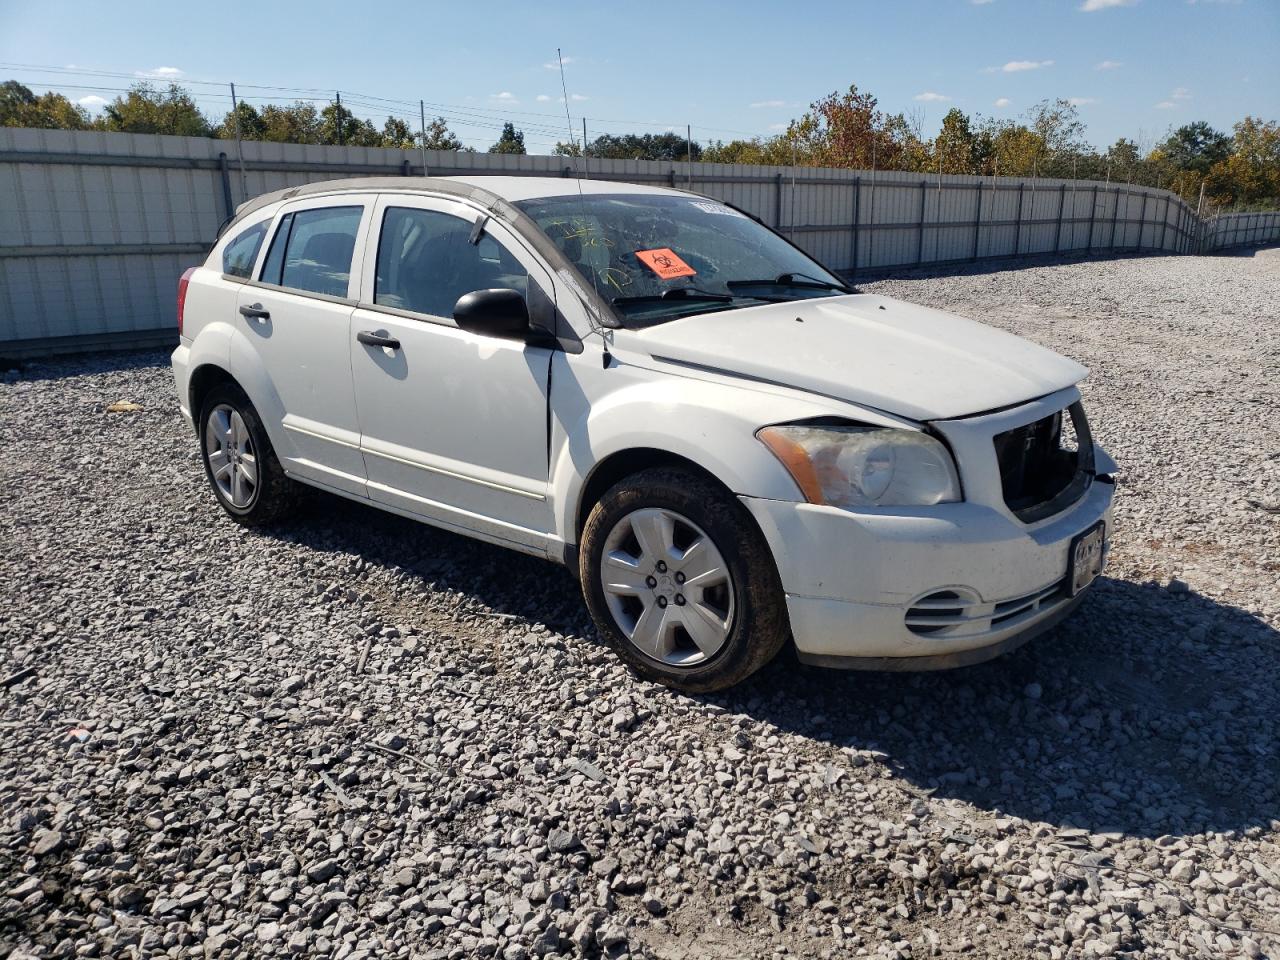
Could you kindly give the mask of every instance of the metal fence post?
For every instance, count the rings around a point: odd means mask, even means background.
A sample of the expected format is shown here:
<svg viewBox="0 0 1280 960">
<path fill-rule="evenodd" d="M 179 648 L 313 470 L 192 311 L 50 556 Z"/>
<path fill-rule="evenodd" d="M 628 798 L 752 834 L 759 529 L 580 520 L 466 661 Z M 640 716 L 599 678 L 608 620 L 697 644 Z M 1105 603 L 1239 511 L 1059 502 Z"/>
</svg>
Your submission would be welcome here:
<svg viewBox="0 0 1280 960">
<path fill-rule="evenodd" d="M 922 262 L 925 216 L 928 180 L 922 180 L 920 183 L 920 200 L 919 221 L 917 239 L 917 244 L 916 265 L 922 264 Z"/>
<path fill-rule="evenodd" d="M 1061 236 L 1065 204 L 1066 186 L 1065 182 L 1060 185 L 1060 200 L 1057 221 L 1054 250 L 1055 254 L 1059 252 L 1061 247 Z"/>
<path fill-rule="evenodd" d="M 852 223 L 852 265 L 850 269 L 851 277 L 855 277 L 859 260 L 860 203 L 861 183 L 861 177 L 855 177 L 853 184 L 854 189 Z"/>
<path fill-rule="evenodd" d="M 976 207 L 973 242 L 971 260 L 976 260 L 978 256 L 979 245 L 982 220 L 982 191 L 983 185 L 980 178 L 976 186 Z"/>
<path fill-rule="evenodd" d="M 223 201 L 227 219 L 233 217 L 235 211 L 231 193 L 230 177 L 226 152 L 220 152 L 218 158 L 218 166 L 220 174 Z"/>
<path fill-rule="evenodd" d="M 1166 235 L 1168 223 L 1169 199 L 1167 195 L 1164 199 L 1164 204 L 1161 222 L 1161 229 L 1158 249 L 1164 252 Z"/>
<path fill-rule="evenodd" d="M 1088 239 L 1086 249 L 1087 254 L 1093 250 L 1094 229 L 1096 219 L 1097 207 L 1098 187 L 1094 185 L 1093 190 L 1091 204 L 1091 212 Z"/>
<path fill-rule="evenodd" d="M 782 215 L 784 176 L 780 171 L 776 176 L 776 188 L 775 207 L 774 228 L 780 232 L 782 228 Z"/>
<path fill-rule="evenodd" d="M 1015 245 L 1014 256 L 1020 255 L 1021 250 L 1021 241 L 1023 218 L 1023 211 L 1025 188 L 1025 181 L 1019 183 L 1018 204 L 1016 222 Z"/>
<path fill-rule="evenodd" d="M 1116 230 L 1118 217 L 1119 203 L 1119 188 L 1109 192 L 1113 193 L 1113 213 L 1111 225 L 1110 238 L 1108 246 L 1111 250 L 1115 250 Z"/>
</svg>

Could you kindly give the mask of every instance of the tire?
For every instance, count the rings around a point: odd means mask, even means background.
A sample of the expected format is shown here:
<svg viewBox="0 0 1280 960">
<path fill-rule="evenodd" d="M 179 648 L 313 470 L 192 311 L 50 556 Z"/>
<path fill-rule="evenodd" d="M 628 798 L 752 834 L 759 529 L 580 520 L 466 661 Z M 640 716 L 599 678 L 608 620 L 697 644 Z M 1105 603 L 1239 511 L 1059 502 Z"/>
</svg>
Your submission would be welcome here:
<svg viewBox="0 0 1280 960">
<path fill-rule="evenodd" d="M 285 475 L 254 407 L 242 390 L 233 383 L 222 383 L 210 390 L 201 407 L 197 433 L 205 472 L 218 503 L 234 520 L 246 526 L 257 526 L 277 521 L 293 510 L 299 498 L 298 485 Z"/>
<path fill-rule="evenodd" d="M 579 575 L 587 606 L 600 632 L 619 657 L 642 676 L 686 693 L 721 691 L 740 682 L 771 661 L 790 636 L 783 588 L 767 543 L 743 505 L 717 485 L 692 471 L 666 467 L 646 469 L 614 485 L 592 508 L 584 526 L 579 561 Z"/>
</svg>

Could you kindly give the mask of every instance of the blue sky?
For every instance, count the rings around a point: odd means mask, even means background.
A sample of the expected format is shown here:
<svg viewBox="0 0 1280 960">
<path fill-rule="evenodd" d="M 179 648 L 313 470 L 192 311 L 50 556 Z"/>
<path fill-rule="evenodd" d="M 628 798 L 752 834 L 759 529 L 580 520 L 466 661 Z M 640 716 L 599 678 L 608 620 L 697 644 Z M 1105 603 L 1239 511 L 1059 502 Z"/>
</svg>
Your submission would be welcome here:
<svg viewBox="0 0 1280 960">
<path fill-rule="evenodd" d="M 1280 0 L 910 0 L 833 3 L 579 3 L 429 3 L 422 0 L 284 3 L 225 1 L 188 18 L 172 3 L 0 0 L 0 78 L 16 77 L 36 89 L 57 89 L 93 108 L 142 74 L 189 83 L 203 109 L 219 116 L 230 107 L 227 90 L 213 82 L 233 81 L 252 102 L 293 99 L 292 87 L 319 99 L 338 89 L 357 113 L 380 122 L 389 109 L 416 116 L 418 99 L 428 100 L 428 115 L 444 114 L 457 134 L 478 149 L 491 144 L 504 117 L 524 128 L 530 152 L 545 152 L 567 133 L 555 49 L 563 48 L 575 135 L 587 116 L 589 134 L 692 129 L 698 141 L 775 133 L 816 98 L 853 83 L 875 94 L 887 111 L 919 111 L 929 136 L 952 105 L 974 114 L 1016 118 L 1039 98 L 1074 97 L 1094 143 L 1104 146 L 1122 135 L 1155 141 L 1173 126 L 1201 118 L 1224 130 L 1245 114 L 1280 120 Z"/>
</svg>

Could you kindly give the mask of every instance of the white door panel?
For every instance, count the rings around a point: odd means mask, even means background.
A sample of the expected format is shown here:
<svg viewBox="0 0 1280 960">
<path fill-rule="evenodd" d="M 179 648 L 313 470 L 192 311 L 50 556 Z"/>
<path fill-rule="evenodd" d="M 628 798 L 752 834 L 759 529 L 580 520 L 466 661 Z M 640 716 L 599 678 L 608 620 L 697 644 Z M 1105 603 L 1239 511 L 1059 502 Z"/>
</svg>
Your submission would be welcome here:
<svg viewBox="0 0 1280 960">
<path fill-rule="evenodd" d="M 367 497 L 364 461 L 359 448 L 359 428 L 350 365 L 354 301 L 348 298 L 351 281 L 330 270 L 324 281 L 331 292 L 317 293 L 266 282 L 278 233 L 282 244 L 289 241 L 287 216 L 295 214 L 299 217 L 330 207 L 354 207 L 359 218 L 355 243 L 351 249 L 351 272 L 356 275 L 371 200 L 362 207 L 362 201 L 348 197 L 341 201 L 322 201 L 287 205 L 278 213 L 262 268 L 263 281 L 241 285 L 234 320 L 269 375 L 277 396 L 260 401 L 270 434 L 277 438 L 278 454 L 285 471 Z M 296 256 L 284 263 L 285 281 L 306 284 L 325 271 L 324 263 L 304 258 L 306 241 Z M 335 226 L 313 226 L 310 236 L 313 254 L 334 253 Z M 276 261 L 276 280 L 284 260 L 282 250 Z M 347 231 L 352 227 L 349 218 L 338 225 Z M 303 238 L 303 227 L 299 227 L 294 239 Z"/>
<path fill-rule="evenodd" d="M 370 497 L 414 513 L 522 544 L 543 544 L 552 528 L 547 496 L 547 397 L 551 351 L 544 347 L 467 333 L 442 316 L 403 313 L 417 295 L 442 312 L 446 297 L 400 276 L 409 297 L 393 301 L 399 312 L 391 313 L 373 306 L 358 306 L 352 318 L 352 372 Z M 387 208 L 428 210 L 459 217 L 468 232 L 477 214 L 469 208 L 453 201 L 399 196 L 379 199 L 366 253 L 368 278 L 361 292 L 362 304 L 373 303 L 379 225 Z M 542 268 L 496 224 L 487 229 L 547 291 L 554 289 Z M 399 340 L 398 350 L 363 344 L 353 338 L 363 330 Z"/>
</svg>

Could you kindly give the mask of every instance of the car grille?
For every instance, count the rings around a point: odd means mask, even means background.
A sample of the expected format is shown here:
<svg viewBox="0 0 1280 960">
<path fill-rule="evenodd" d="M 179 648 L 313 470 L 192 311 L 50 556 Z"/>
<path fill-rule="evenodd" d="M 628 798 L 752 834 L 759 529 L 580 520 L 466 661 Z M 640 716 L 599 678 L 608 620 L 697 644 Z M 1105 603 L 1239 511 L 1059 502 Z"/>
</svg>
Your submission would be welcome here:
<svg viewBox="0 0 1280 960">
<path fill-rule="evenodd" d="M 1066 578 L 1064 578 L 1024 595 L 993 603 L 980 601 L 976 594 L 956 589 L 937 591 L 915 601 L 905 614 L 904 624 L 913 634 L 941 639 L 964 638 L 986 634 L 1027 621 L 1055 607 L 1068 598 Z"/>
<path fill-rule="evenodd" d="M 1030 523 L 1059 512 L 1078 500 L 1090 486 L 1094 473 L 1093 443 L 1082 404 L 1077 401 L 1065 410 L 995 436 L 994 444 L 1000 472 L 1004 502 L 1022 522 Z"/>
</svg>

